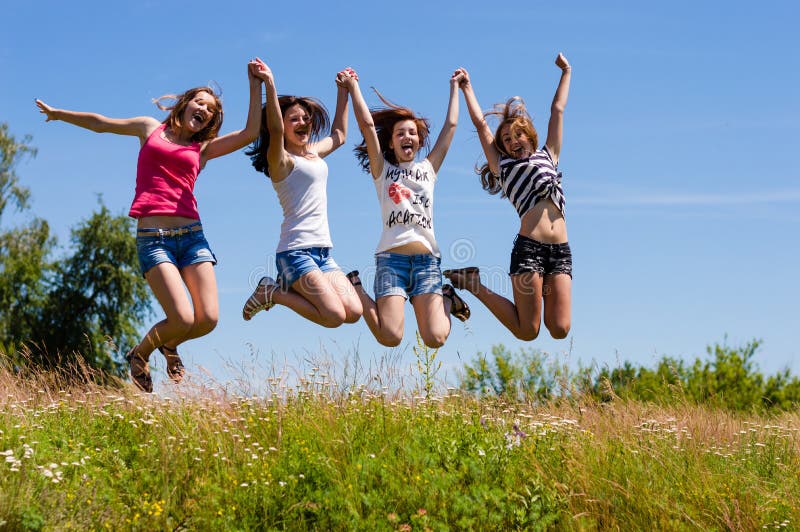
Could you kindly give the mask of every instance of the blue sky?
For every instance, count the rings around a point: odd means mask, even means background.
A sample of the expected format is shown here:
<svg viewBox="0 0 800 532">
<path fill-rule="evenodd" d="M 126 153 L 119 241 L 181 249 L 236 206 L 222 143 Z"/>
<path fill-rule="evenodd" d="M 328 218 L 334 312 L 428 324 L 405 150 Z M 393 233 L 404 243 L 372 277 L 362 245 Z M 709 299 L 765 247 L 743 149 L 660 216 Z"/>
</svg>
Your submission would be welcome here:
<svg viewBox="0 0 800 532">
<path fill-rule="evenodd" d="M 800 164 L 796 155 L 800 132 L 800 43 L 795 32 L 800 10 L 793 2 L 673 2 L 655 5 L 639 2 L 403 2 L 304 2 L 294 13 L 278 2 L 11 2 L 4 3 L 0 51 L 0 117 L 18 139 L 29 133 L 39 154 L 17 167 L 22 182 L 32 190 L 32 213 L 3 219 L 4 224 L 18 223 L 33 214 L 46 218 L 63 245 L 68 241 L 69 229 L 93 212 L 99 195 L 113 212 L 126 213 L 133 195 L 138 139 L 90 132 L 61 123 L 45 123 L 32 101 L 39 97 L 52 106 L 122 117 L 148 114 L 163 118 L 149 99 L 213 81 L 223 89 L 226 132 L 244 125 L 247 100 L 246 62 L 258 54 L 273 68 L 279 92 L 318 96 L 332 111 L 335 99 L 334 73 L 348 65 L 359 71 L 362 87 L 375 86 L 390 99 L 430 118 L 437 133 L 446 111 L 449 75 L 459 65 L 468 69 L 483 108 L 514 95 L 523 96 L 543 136 L 559 72 L 552 62 L 561 50 L 574 67 L 561 158 L 567 202 L 567 221 L 575 265 L 572 332 L 566 341 L 517 342 L 474 297 L 465 296 L 474 312 L 466 327 L 456 321 L 449 342 L 438 352 L 449 377 L 464 362 L 496 345 L 538 348 L 571 363 L 614 365 L 625 359 L 648 365 L 664 355 L 693 359 L 715 341 L 738 345 L 757 337 L 765 341 L 756 361 L 769 374 L 786 367 L 800 374 L 798 337 L 800 194 Z M 339 361 L 355 351 L 365 360 L 388 353 L 372 338 L 364 322 L 331 330 L 320 328 L 279 306 L 245 324 L 239 310 L 261 273 L 273 271 L 281 214 L 275 192 L 240 153 L 209 162 L 195 188 L 207 236 L 218 259 L 221 319 L 216 331 L 181 348 L 191 370 L 205 369 L 224 381 L 254 359 L 302 360 L 325 352 Z M 462 100 L 458 130 L 438 178 L 434 222 L 445 268 L 476 264 L 490 276 L 494 290 L 511 295 L 506 270 L 518 219 L 509 202 L 485 194 L 472 170 L 482 153 Z M 368 176 L 359 170 L 351 148 L 361 138 L 351 113 L 348 144 L 329 157 L 329 211 L 335 258 L 345 268 L 370 272 L 380 227 L 377 199 Z M 412 364 L 415 321 L 408 305 L 405 343 L 393 356 Z M 365 89 L 369 105 L 378 100 Z"/>
</svg>

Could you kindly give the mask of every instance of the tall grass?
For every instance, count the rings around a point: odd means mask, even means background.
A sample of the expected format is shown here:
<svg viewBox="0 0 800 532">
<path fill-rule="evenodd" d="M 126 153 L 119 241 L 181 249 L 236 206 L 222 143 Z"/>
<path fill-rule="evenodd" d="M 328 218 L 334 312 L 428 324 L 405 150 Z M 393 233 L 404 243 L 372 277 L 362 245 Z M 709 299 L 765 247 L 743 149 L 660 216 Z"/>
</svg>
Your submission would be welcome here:
<svg viewBox="0 0 800 532">
<path fill-rule="evenodd" d="M 389 387 L 372 377 L 357 385 L 342 386 L 321 369 L 312 368 L 288 387 L 284 371 L 273 373 L 258 396 L 232 395 L 220 387 L 188 384 L 177 389 L 171 397 L 136 393 L 129 385 L 121 388 L 92 384 L 92 379 L 67 380 L 45 372 L 20 376 L 6 368 L 0 371 L 0 530 L 281 530 L 538 530 L 626 530 L 679 529 L 740 530 L 796 528 L 800 522 L 800 418 L 796 412 L 764 416 L 737 414 L 690 404 L 659 406 L 618 399 L 602 404 L 580 397 L 540 404 L 483 399 L 450 391 L 425 395 L 425 379 L 416 391 Z"/>
</svg>

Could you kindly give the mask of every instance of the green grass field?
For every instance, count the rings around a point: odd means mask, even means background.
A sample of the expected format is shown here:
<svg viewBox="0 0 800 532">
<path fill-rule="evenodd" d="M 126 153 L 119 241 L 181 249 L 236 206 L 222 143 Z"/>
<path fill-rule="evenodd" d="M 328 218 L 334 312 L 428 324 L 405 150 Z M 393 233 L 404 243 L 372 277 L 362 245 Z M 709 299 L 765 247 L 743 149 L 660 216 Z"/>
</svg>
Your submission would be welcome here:
<svg viewBox="0 0 800 532">
<path fill-rule="evenodd" d="M 132 387 L 67 386 L 48 373 L 21 377 L 0 370 L 0 530 L 654 530 L 723 530 L 796 529 L 800 524 L 800 415 L 796 412 L 766 416 L 739 414 L 687 404 L 666 407 L 618 399 L 599 404 L 578 396 L 536 405 L 477 398 L 453 389 L 427 397 L 365 384 L 344 391 L 314 372 L 290 388 L 271 378 L 268 391 L 257 397 L 237 397 L 210 386 L 183 385 L 170 397 L 138 394 Z"/>
</svg>

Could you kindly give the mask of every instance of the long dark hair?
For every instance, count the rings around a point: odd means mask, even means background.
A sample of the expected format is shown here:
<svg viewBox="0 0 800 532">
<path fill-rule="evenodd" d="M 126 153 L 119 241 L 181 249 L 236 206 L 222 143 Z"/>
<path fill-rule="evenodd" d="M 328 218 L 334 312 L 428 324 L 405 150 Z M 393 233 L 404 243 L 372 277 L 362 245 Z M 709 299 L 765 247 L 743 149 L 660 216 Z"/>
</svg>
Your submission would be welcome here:
<svg viewBox="0 0 800 532">
<path fill-rule="evenodd" d="M 534 151 L 538 148 L 538 135 L 533 125 L 532 120 L 527 111 L 524 100 L 518 96 L 513 96 L 503 104 L 496 104 L 493 109 L 484 113 L 484 117 L 495 116 L 500 117 L 500 123 L 495 132 L 493 144 L 498 153 L 508 156 L 510 155 L 505 148 L 501 136 L 501 131 L 504 127 L 508 126 L 512 135 L 519 133 L 525 134 L 530 140 Z M 494 175 L 491 171 L 488 162 L 475 169 L 480 176 L 481 186 L 491 194 L 496 194 L 502 191 L 498 176 Z"/>
<path fill-rule="evenodd" d="M 172 131 L 177 133 L 182 128 L 181 118 L 187 106 L 195 97 L 199 92 L 206 92 L 215 100 L 216 108 L 212 110 L 213 114 L 211 119 L 205 128 L 195 134 L 190 138 L 194 142 L 203 142 L 217 137 L 223 121 L 223 114 L 222 103 L 220 98 L 210 86 L 203 86 L 190 89 L 179 95 L 165 95 L 152 100 L 160 109 L 170 111 L 169 115 L 162 123 L 166 124 Z M 175 103 L 171 105 L 164 105 L 160 102 L 165 99 L 175 100 Z"/>
<path fill-rule="evenodd" d="M 429 127 L 429 121 L 425 118 L 419 117 L 409 108 L 395 105 L 384 98 L 377 90 L 372 88 L 386 107 L 373 109 L 370 110 L 375 126 L 381 152 L 384 158 L 390 163 L 394 165 L 398 164 L 395 153 L 390 147 L 394 125 L 400 121 L 410 120 L 415 123 L 420 141 L 420 149 L 428 147 Z M 365 141 L 362 136 L 362 141 L 354 149 L 359 164 L 365 172 L 370 173 L 369 158 Z"/>
<path fill-rule="evenodd" d="M 329 115 L 323 104 L 318 100 L 312 97 L 305 97 L 286 95 L 279 95 L 278 100 L 282 119 L 285 115 L 288 108 L 299 104 L 308 114 L 311 120 L 310 131 L 310 138 L 314 141 L 319 140 L 324 132 L 327 132 L 330 127 Z M 270 140 L 270 133 L 267 125 L 266 110 L 266 104 L 262 108 L 260 135 L 244 153 L 250 158 L 255 170 L 269 176 L 269 170 L 267 156 Z"/>
</svg>

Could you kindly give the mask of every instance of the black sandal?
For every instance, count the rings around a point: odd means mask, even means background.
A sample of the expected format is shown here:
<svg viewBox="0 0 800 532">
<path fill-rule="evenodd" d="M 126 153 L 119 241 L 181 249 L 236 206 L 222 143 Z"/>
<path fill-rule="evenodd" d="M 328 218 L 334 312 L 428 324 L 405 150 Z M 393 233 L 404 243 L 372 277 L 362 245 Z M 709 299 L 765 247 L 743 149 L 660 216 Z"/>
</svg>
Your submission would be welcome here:
<svg viewBox="0 0 800 532">
<path fill-rule="evenodd" d="M 358 270 L 354 270 L 350 272 L 346 275 L 346 276 L 353 286 L 358 286 L 362 285 L 362 284 L 359 277 L 359 272 Z"/>
<path fill-rule="evenodd" d="M 464 268 L 445 270 L 442 272 L 445 278 L 449 280 L 455 288 L 469 290 L 467 279 L 473 275 L 479 275 L 479 267 L 464 267 Z M 477 282 L 480 282 L 479 278 Z"/>
<path fill-rule="evenodd" d="M 455 317 L 464 323 L 470 316 L 471 312 L 467 304 L 455 291 L 452 285 L 446 284 L 442 286 L 442 294 L 451 301 L 451 306 L 450 313 Z"/>
<path fill-rule="evenodd" d="M 153 384 L 150 372 L 148 360 L 145 359 L 135 351 L 135 346 L 126 354 L 125 358 L 129 365 L 131 378 L 134 384 L 141 390 L 148 393 L 152 393 L 153 389 Z"/>
<path fill-rule="evenodd" d="M 176 349 L 171 348 L 165 345 L 158 346 L 158 350 L 163 354 L 166 359 L 167 363 L 166 373 L 171 380 L 177 384 L 180 383 L 184 376 L 185 372 L 185 368 L 179 355 Z"/>
</svg>

